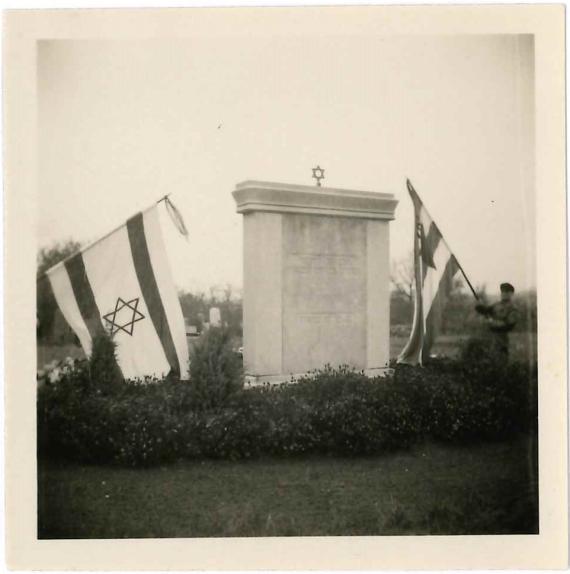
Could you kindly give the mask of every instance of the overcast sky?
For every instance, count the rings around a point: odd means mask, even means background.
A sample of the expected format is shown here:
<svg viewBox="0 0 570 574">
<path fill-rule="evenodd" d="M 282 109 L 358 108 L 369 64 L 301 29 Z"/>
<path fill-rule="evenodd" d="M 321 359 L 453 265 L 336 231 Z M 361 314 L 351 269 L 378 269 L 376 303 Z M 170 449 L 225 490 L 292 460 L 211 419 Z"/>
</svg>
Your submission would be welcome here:
<svg viewBox="0 0 570 574">
<path fill-rule="evenodd" d="M 404 183 L 409 176 L 471 280 L 494 291 L 506 279 L 521 289 L 535 285 L 534 89 L 533 46 L 531 36 L 429 36 L 423 37 L 315 36 L 183 39 L 135 41 L 40 41 L 38 53 L 39 121 L 40 128 L 38 233 L 40 247 L 69 238 L 92 241 L 166 193 L 171 193 L 191 233 L 187 243 L 164 215 L 163 226 L 176 284 L 189 291 L 206 290 L 213 285 L 242 285 L 242 223 L 231 194 L 237 182 L 252 179 L 312 185 L 311 168 L 319 164 L 326 170 L 325 186 L 395 193 L 400 202 L 391 226 L 391 258 L 404 259 L 412 249 L 412 207 Z"/>
</svg>

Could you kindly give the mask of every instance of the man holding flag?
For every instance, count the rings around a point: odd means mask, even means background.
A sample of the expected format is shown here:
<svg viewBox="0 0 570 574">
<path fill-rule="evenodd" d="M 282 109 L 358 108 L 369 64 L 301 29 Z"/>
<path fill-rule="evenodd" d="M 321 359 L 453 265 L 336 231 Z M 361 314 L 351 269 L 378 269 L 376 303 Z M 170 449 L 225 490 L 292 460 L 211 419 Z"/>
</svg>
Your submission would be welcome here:
<svg viewBox="0 0 570 574">
<path fill-rule="evenodd" d="M 453 280 L 458 270 L 463 274 L 476 299 L 479 299 L 455 256 L 452 252 L 409 180 L 407 180 L 407 187 L 414 206 L 414 260 L 415 282 L 414 315 L 410 339 L 399 356 L 397 362 L 412 365 L 423 365 L 428 357 L 435 338 L 441 327 L 443 309 L 453 287 Z"/>
<path fill-rule="evenodd" d="M 493 337 L 493 342 L 496 349 L 507 359 L 509 354 L 509 334 L 515 327 L 518 321 L 518 311 L 514 305 L 512 300 L 515 290 L 513 286 L 509 283 L 501 283 L 500 288 L 501 295 L 499 301 L 491 305 L 480 303 L 476 305 L 475 310 L 484 317 L 487 325 Z"/>
</svg>

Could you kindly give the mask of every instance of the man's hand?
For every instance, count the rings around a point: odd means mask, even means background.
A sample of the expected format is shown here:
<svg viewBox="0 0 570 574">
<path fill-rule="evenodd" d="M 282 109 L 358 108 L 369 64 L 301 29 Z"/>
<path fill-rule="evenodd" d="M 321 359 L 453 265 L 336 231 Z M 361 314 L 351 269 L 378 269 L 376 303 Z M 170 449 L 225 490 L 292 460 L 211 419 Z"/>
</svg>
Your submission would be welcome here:
<svg viewBox="0 0 570 574">
<path fill-rule="evenodd" d="M 480 314 L 486 316 L 488 316 L 490 311 L 489 307 L 487 305 L 480 303 L 479 303 L 475 305 L 475 310 Z"/>
</svg>

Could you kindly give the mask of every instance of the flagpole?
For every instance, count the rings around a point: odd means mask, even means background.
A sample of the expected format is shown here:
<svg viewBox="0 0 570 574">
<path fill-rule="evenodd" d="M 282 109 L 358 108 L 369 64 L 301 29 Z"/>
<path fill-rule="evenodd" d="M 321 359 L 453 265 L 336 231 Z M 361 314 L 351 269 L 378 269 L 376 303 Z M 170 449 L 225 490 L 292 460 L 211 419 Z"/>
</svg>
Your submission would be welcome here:
<svg viewBox="0 0 570 574">
<path fill-rule="evenodd" d="M 464 270 L 455 255 L 453 255 L 457 264 L 458 267 L 466 281 L 472 293 L 477 301 L 481 300 L 480 299 L 467 276 Z M 406 183 L 409 191 L 416 195 L 419 200 L 419 195 L 413 186 L 410 180 L 407 178 Z M 425 206 L 425 204 L 420 200 L 422 205 L 429 217 L 433 220 L 431 215 Z M 446 240 L 441 233 L 441 238 L 447 246 Z M 448 247 L 449 251 L 453 254 L 453 251 Z"/>
<path fill-rule="evenodd" d="M 479 297 L 476 292 L 462 267 L 456 257 L 455 260 L 458 267 L 466 281 L 472 293 L 477 301 L 480 301 Z"/>
<path fill-rule="evenodd" d="M 126 225 L 126 222 L 123 223 L 114 228 L 106 234 L 95 240 L 77 252 L 70 255 L 45 271 L 36 278 L 37 282 L 47 276 L 47 272 L 58 267 L 63 265 L 78 253 L 84 253 Z M 137 213 L 143 214 L 149 211 L 162 202 L 167 200 L 171 193 L 168 193 L 156 201 L 151 205 Z"/>
</svg>

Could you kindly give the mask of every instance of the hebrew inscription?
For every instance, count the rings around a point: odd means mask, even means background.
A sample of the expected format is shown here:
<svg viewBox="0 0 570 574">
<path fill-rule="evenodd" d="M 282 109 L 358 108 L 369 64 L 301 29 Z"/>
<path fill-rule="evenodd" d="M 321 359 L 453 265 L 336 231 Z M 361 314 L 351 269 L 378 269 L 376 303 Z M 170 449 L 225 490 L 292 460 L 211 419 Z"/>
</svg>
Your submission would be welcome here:
<svg viewBox="0 0 570 574">
<path fill-rule="evenodd" d="M 346 218 L 309 215 L 285 215 L 283 222 L 283 365 L 286 372 L 297 373 L 323 367 L 327 363 L 332 365 L 349 364 L 356 368 L 364 368 L 366 357 L 366 225 L 365 221 Z"/>
</svg>

